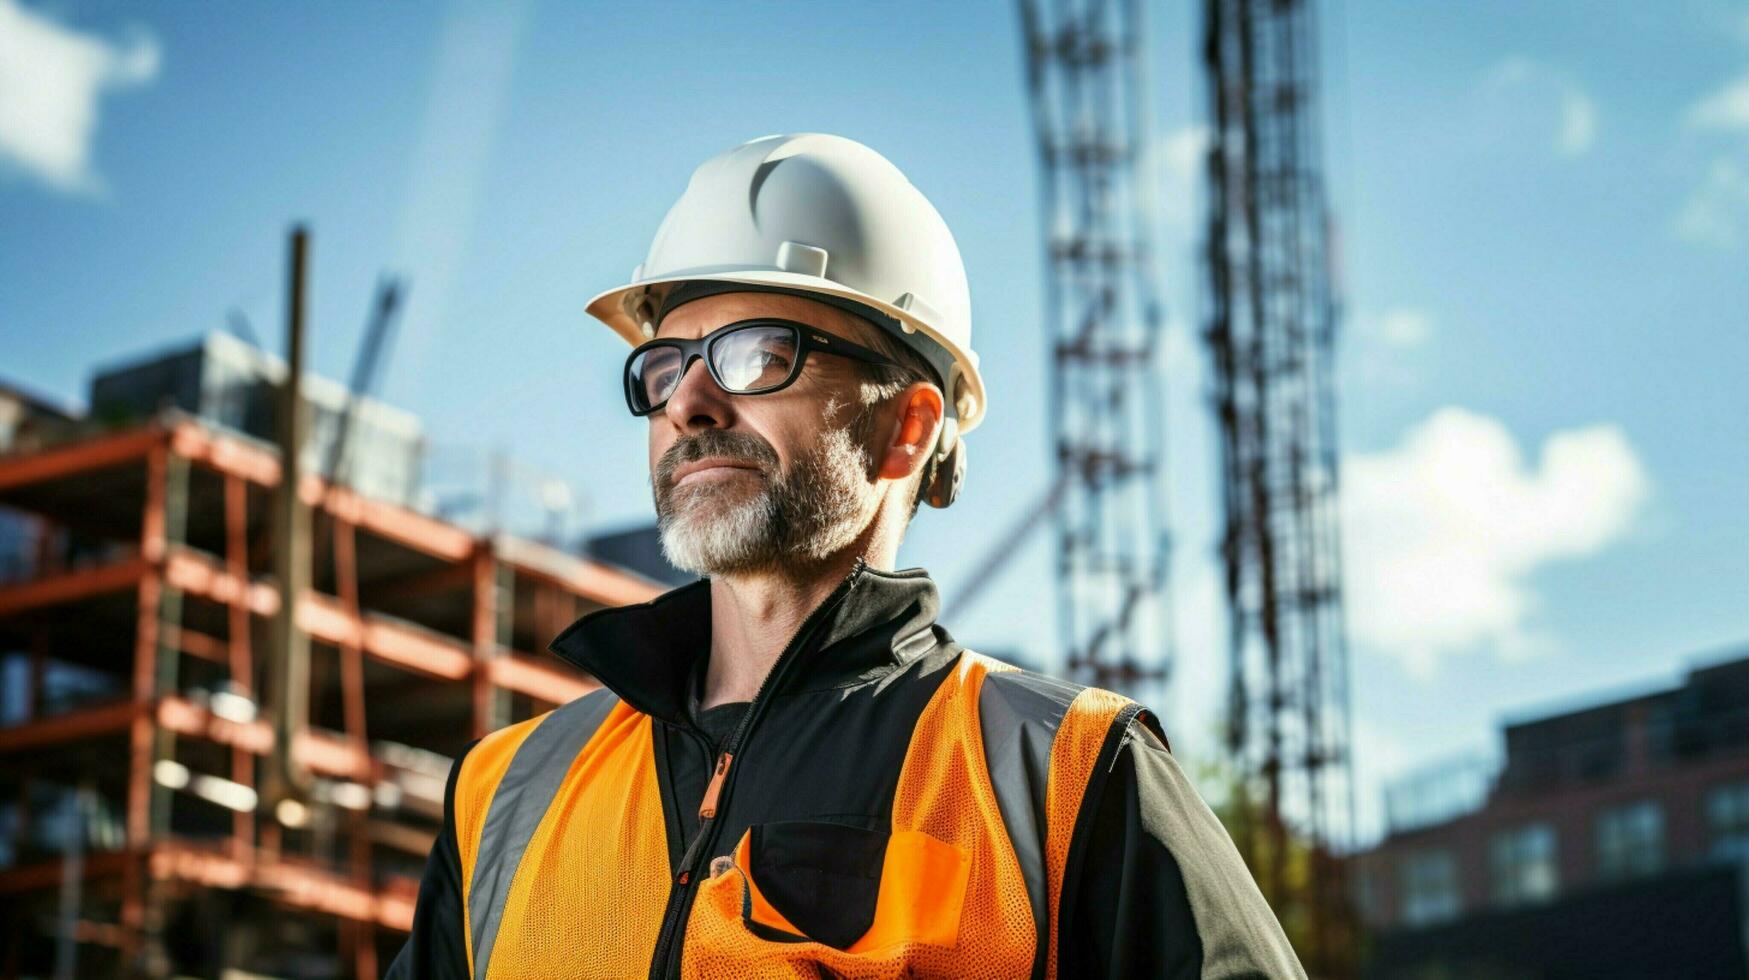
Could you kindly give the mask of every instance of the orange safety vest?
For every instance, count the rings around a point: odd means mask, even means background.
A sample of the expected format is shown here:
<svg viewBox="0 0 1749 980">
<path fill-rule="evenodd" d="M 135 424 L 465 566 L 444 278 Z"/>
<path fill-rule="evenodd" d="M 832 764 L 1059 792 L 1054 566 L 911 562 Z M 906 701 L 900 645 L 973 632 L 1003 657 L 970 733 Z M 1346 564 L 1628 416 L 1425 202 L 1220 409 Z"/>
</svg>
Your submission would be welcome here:
<svg viewBox="0 0 1749 980">
<path fill-rule="evenodd" d="M 914 726 L 885 833 L 810 823 L 754 825 L 710 867 L 685 921 L 680 964 L 682 977 L 1055 977 L 1058 907 L 1073 832 L 1089 782 L 1112 733 L 1143 710 L 1125 696 L 1032 674 L 967 650 L 943 677 Z M 604 689 L 485 737 L 464 758 L 453 792 L 468 959 L 475 979 L 647 976 L 673 879 L 653 751 L 653 721 Z M 810 920 L 810 907 L 859 890 L 873 891 L 872 918 L 811 936 L 793 922 Z M 878 881 L 840 865 L 843 853 L 880 853 Z"/>
</svg>

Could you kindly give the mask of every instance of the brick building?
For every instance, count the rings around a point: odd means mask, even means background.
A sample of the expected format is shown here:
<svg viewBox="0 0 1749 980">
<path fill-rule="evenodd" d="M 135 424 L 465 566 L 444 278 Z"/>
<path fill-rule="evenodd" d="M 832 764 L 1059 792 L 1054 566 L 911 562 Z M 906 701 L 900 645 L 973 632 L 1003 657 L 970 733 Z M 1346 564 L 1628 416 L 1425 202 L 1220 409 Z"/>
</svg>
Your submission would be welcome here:
<svg viewBox="0 0 1749 980">
<path fill-rule="evenodd" d="M 1478 783 L 1473 771 L 1450 773 L 1443 783 L 1479 785 L 1471 805 L 1429 817 L 1394 799 L 1392 828 L 1382 842 L 1356 859 L 1357 900 L 1386 960 L 1412 946 L 1423 967 L 1469 942 L 1465 934 L 1488 929 L 1501 936 L 1532 920 L 1546 923 L 1516 956 L 1521 965 L 1542 955 L 1565 961 L 1618 944 L 1642 951 L 1650 944 L 1670 943 L 1673 955 L 1716 958 L 1726 972 L 1670 974 L 1743 976 L 1742 869 L 1749 860 L 1749 658 L 1738 656 L 1691 670 L 1679 685 L 1566 712 L 1512 723 L 1504 728 L 1505 760 Z M 1615 916 L 1609 908 L 1627 908 L 1658 888 L 1670 900 L 1711 896 L 1692 913 L 1654 927 L 1646 914 Z M 1561 909 L 1573 910 L 1574 951 L 1557 951 Z M 1422 795 L 1440 792 L 1440 777 L 1420 785 Z M 1554 975 L 1547 970 L 1532 970 L 1523 976 Z"/>
</svg>

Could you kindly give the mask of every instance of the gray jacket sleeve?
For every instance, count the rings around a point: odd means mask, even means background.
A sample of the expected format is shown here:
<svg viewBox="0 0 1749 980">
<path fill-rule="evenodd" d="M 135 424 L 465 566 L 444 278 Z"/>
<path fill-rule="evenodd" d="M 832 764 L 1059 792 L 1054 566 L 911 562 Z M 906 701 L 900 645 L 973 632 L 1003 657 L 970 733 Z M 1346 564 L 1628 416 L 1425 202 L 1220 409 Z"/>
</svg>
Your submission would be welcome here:
<svg viewBox="0 0 1749 980">
<path fill-rule="evenodd" d="M 1224 827 L 1194 788 L 1166 744 L 1143 721 L 1132 722 L 1104 783 L 1082 809 L 1059 907 L 1059 977 L 1145 977 L 1178 980 L 1305 980 L 1306 973 Z"/>
</svg>

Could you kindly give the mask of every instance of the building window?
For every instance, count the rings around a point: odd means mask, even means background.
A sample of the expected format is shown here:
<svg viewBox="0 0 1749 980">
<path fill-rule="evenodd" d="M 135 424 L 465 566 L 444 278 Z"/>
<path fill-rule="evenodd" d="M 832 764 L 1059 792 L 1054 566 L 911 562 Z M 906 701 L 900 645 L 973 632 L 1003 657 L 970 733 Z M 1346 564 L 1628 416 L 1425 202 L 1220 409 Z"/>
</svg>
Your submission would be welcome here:
<svg viewBox="0 0 1749 980">
<path fill-rule="evenodd" d="M 1414 926 L 1426 925 L 1455 918 L 1461 910 L 1456 863 L 1450 852 L 1443 850 L 1425 850 L 1407 854 L 1399 867 L 1402 890 L 1402 919 L 1405 925 Z"/>
<path fill-rule="evenodd" d="M 1554 895 L 1558 882 L 1555 832 L 1549 824 L 1538 822 L 1497 834 L 1491 842 L 1490 857 L 1494 899 L 1500 905 L 1511 905 L 1547 899 Z"/>
<path fill-rule="evenodd" d="M 1749 780 L 1716 786 L 1707 796 L 1706 812 L 1710 835 L 1710 852 L 1715 858 L 1749 863 Z"/>
<path fill-rule="evenodd" d="M 1609 879 L 1656 873 L 1663 868 L 1663 811 L 1656 801 L 1640 801 L 1603 810 L 1597 815 L 1595 828 L 1599 877 Z"/>
</svg>

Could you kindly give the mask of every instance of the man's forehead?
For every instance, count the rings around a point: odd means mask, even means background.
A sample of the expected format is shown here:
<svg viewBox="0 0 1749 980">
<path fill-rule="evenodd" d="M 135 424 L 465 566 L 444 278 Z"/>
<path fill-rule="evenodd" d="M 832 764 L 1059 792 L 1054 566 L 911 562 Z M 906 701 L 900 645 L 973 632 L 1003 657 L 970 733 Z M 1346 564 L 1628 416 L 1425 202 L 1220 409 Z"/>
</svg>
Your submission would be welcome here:
<svg viewBox="0 0 1749 980">
<path fill-rule="evenodd" d="M 657 336 L 694 338 L 731 322 L 761 316 L 774 316 L 798 321 L 853 340 L 860 333 L 851 315 L 825 303 L 786 294 L 748 291 L 721 293 L 686 302 L 665 316 L 657 329 Z"/>
</svg>

